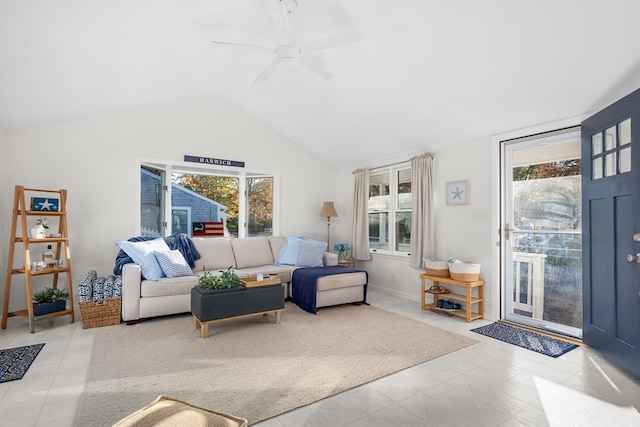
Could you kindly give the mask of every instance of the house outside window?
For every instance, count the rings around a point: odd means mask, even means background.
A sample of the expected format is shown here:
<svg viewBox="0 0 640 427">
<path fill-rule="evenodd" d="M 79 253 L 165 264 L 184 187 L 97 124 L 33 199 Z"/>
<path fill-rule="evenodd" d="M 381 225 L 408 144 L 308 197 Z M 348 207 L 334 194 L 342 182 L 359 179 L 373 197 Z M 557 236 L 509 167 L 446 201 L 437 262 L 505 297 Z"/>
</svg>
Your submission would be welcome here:
<svg viewBox="0 0 640 427">
<path fill-rule="evenodd" d="M 411 170 L 409 162 L 392 167 L 375 169 L 370 171 L 370 179 L 368 209 L 369 233 L 369 243 L 372 252 L 402 255 L 406 255 L 410 252 L 412 202 L 411 183 Z"/>
</svg>

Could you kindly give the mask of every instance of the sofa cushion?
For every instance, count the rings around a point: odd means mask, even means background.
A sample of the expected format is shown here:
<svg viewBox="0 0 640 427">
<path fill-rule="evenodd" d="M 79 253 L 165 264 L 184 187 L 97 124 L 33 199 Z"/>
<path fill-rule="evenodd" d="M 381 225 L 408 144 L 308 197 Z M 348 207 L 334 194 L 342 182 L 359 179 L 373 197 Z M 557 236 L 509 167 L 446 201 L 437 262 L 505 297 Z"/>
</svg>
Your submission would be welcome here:
<svg viewBox="0 0 640 427">
<path fill-rule="evenodd" d="M 117 241 L 117 246 L 125 252 L 135 263 L 141 267 L 141 272 L 145 279 L 150 280 L 158 280 L 165 276 L 154 254 L 154 251 L 171 251 L 163 238 L 136 242 L 124 241 Z"/>
<path fill-rule="evenodd" d="M 203 271 L 203 269 L 208 271 L 213 270 L 224 270 L 230 267 L 236 267 L 236 261 L 230 239 L 221 237 L 215 238 L 205 237 L 199 238 L 195 236 L 192 240 L 201 256 L 195 263 L 194 272 L 198 273 Z"/>
<path fill-rule="evenodd" d="M 174 295 L 190 294 L 192 288 L 198 284 L 198 277 L 194 275 L 190 276 L 186 276 L 173 278 L 168 278 L 166 277 L 158 281 L 150 281 L 146 280 L 141 282 L 141 297 L 152 297 Z"/>
<path fill-rule="evenodd" d="M 182 254 L 179 250 L 173 250 L 169 251 L 158 251 L 154 252 L 155 257 L 160 265 L 165 276 L 170 278 L 175 277 L 192 276 L 193 272 Z"/>
<path fill-rule="evenodd" d="M 273 237 L 269 237 L 269 242 L 274 260 L 278 260 L 277 259 L 281 250 L 287 242 L 286 237 L 282 236 L 271 236 Z"/>
<path fill-rule="evenodd" d="M 327 247 L 327 243 L 323 242 L 308 241 L 304 240 L 298 240 L 298 254 L 295 266 L 306 267 L 323 267 L 323 255 Z"/>
<path fill-rule="evenodd" d="M 236 261 L 236 265 L 238 269 L 267 265 L 274 265 L 274 260 L 268 240 L 266 237 L 250 237 L 248 238 L 232 239 L 231 242 Z"/>
</svg>

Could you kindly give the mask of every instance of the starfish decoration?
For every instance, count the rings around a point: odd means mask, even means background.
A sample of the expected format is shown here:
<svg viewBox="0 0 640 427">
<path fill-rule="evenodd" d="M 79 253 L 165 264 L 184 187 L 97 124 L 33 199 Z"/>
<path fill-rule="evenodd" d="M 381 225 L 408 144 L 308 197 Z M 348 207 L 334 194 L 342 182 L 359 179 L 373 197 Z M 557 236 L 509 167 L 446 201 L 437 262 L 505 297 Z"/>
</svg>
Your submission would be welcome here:
<svg viewBox="0 0 640 427">
<path fill-rule="evenodd" d="M 457 199 L 462 200 L 462 193 L 464 193 L 464 190 L 460 190 L 457 186 L 455 190 L 456 191 L 452 191 L 453 196 L 453 200 Z"/>
<path fill-rule="evenodd" d="M 45 198 L 44 202 L 40 202 L 39 204 L 41 208 L 40 210 L 44 211 L 45 210 L 50 211 L 52 206 L 54 206 L 54 204 L 50 203 L 47 198 L 46 200 Z"/>
</svg>

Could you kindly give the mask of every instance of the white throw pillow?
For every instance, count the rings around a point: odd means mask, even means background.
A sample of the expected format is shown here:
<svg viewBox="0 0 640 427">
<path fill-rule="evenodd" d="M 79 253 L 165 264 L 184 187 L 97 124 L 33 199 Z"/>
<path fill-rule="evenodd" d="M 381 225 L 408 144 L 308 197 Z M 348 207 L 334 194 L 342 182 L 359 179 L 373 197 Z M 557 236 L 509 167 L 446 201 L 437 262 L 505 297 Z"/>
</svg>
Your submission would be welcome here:
<svg viewBox="0 0 640 427">
<path fill-rule="evenodd" d="M 137 242 L 124 241 L 120 241 L 116 243 L 136 264 L 140 266 L 142 274 L 146 280 L 159 280 L 165 276 L 154 254 L 154 251 L 170 251 L 170 249 L 162 237 L 157 239 Z"/>
<path fill-rule="evenodd" d="M 156 251 L 154 254 L 163 272 L 167 277 L 171 278 L 175 277 L 192 276 L 193 273 L 187 262 L 182 254 L 179 250 L 173 250 L 169 251 Z"/>
</svg>

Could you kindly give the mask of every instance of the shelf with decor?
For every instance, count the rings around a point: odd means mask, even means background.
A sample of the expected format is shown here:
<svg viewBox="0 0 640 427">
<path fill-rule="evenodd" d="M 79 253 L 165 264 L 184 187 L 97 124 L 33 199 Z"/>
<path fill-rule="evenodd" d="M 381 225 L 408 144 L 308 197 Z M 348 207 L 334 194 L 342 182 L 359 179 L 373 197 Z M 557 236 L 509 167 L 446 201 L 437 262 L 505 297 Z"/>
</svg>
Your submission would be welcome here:
<svg viewBox="0 0 640 427">
<path fill-rule="evenodd" d="M 48 190 L 15 186 L 13 208 L 4 295 L 1 327 L 6 330 L 8 318 L 17 316 L 28 317 L 31 333 L 35 332 L 35 320 L 44 317 L 62 316 L 69 315 L 72 323 L 75 319 L 72 285 L 71 268 L 66 206 L 67 190 Z M 33 277 L 52 275 L 51 287 L 57 290 L 59 275 L 65 275 L 68 298 L 65 308 L 36 317 L 33 300 Z M 9 311 L 11 292 L 14 279 L 18 275 L 23 275 L 28 308 L 19 310 Z M 57 232 L 46 235 L 48 224 L 44 217 L 55 217 L 58 221 Z M 46 247 L 43 251 L 42 259 L 38 260 L 33 258 L 36 248 Z M 40 217 L 35 225 L 28 227 L 33 217 Z M 14 265 L 21 257 L 23 264 L 20 268 Z M 21 245 L 22 249 L 22 257 L 16 249 Z"/>
</svg>

